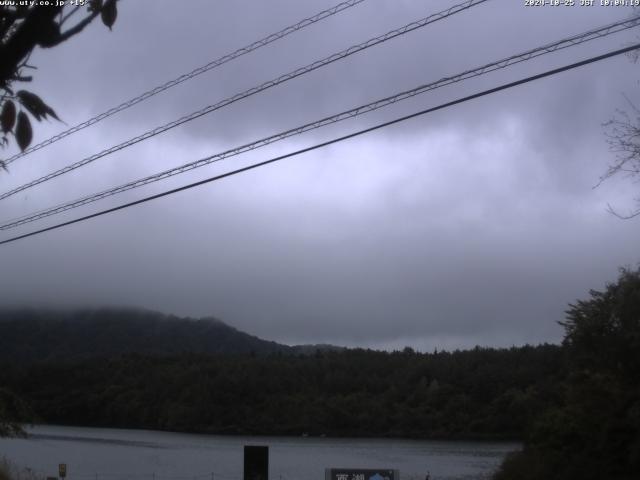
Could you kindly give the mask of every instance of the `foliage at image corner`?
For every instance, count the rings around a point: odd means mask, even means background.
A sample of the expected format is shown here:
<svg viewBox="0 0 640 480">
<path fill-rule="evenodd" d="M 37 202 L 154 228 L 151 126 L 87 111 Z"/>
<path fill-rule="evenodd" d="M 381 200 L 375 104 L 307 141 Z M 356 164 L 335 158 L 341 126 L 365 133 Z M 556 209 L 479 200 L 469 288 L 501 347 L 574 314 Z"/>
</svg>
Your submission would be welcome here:
<svg viewBox="0 0 640 480">
<path fill-rule="evenodd" d="M 86 14 L 80 21 L 65 30 L 63 26 L 73 15 L 80 11 L 80 7 L 30 5 L 0 6 L 0 56 L 3 60 L 0 72 L 0 147 L 7 147 L 11 134 L 22 152 L 32 143 L 33 131 L 29 114 L 37 121 L 50 117 L 60 121 L 56 112 L 35 93 L 22 89 L 14 92 L 13 82 L 31 82 L 32 76 L 23 74 L 24 70 L 35 68 L 27 63 L 34 48 L 50 48 L 58 45 L 79 33 L 99 15 L 103 23 L 111 30 L 117 18 L 117 0 L 88 0 Z M 0 166 L 6 170 L 5 162 L 0 159 Z"/>
<path fill-rule="evenodd" d="M 640 478 L 640 268 L 634 269 L 621 269 L 617 282 L 607 285 L 603 291 L 591 290 L 589 299 L 570 304 L 565 321 L 561 323 L 565 330 L 563 346 L 567 353 L 569 374 L 562 386 L 561 403 L 547 409 L 535 418 L 529 427 L 523 450 L 509 455 L 493 480 L 524 480 L 544 478 L 548 480 L 601 480 L 628 480 Z"/>
</svg>

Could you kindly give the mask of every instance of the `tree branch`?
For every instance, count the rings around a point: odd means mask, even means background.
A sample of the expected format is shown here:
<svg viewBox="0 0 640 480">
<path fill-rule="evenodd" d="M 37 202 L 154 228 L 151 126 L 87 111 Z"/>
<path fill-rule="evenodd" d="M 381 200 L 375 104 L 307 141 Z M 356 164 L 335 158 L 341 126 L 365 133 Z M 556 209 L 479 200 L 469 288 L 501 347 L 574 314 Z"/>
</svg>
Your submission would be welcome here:
<svg viewBox="0 0 640 480">
<path fill-rule="evenodd" d="M 18 66 L 36 46 L 41 39 L 42 33 L 55 21 L 55 17 L 61 10 L 62 6 L 37 6 L 28 12 L 26 17 L 6 43 L 0 46 L 0 58 L 2 58 L 0 65 L 0 83 L 5 83 L 14 75 Z"/>
<path fill-rule="evenodd" d="M 85 27 L 91 23 L 96 16 L 100 14 L 99 10 L 91 12 L 92 13 L 76 25 L 65 32 L 60 34 L 56 42 L 51 45 L 52 46 L 58 45 L 60 43 L 81 32 Z"/>
<path fill-rule="evenodd" d="M 59 23 L 60 27 L 61 26 L 72 16 L 81 8 L 78 4 L 78 6 L 74 7 L 70 12 L 62 17 Z M 62 16 L 62 11 L 61 14 Z"/>
<path fill-rule="evenodd" d="M 611 214 L 620 219 L 627 220 L 640 216 L 640 209 L 631 212 L 630 214 L 626 215 L 619 214 L 610 204 L 607 204 L 607 211 Z"/>
</svg>

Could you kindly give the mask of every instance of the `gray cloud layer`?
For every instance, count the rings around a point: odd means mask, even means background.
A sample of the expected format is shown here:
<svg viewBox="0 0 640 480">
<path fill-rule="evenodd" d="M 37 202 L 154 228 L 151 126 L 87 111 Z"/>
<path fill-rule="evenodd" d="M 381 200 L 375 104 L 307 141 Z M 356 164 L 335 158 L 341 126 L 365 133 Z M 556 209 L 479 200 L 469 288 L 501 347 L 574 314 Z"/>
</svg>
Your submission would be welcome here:
<svg viewBox="0 0 640 480">
<path fill-rule="evenodd" d="M 638 262 L 638 221 L 621 222 L 605 212 L 607 202 L 630 207 L 638 185 L 615 180 L 593 189 L 611 158 L 600 125 L 625 103 L 622 94 L 637 98 L 638 66 L 621 57 L 485 98 L 230 179 L 70 228 L 1 247 L 0 299 L 7 303 L 130 304 L 186 315 L 215 315 L 235 326 L 266 338 L 288 342 L 332 342 L 364 346 L 434 348 L 558 341 L 562 333 L 557 323 L 568 303 L 615 278 L 617 267 Z M 597 7 L 527 8 L 520 2 L 494 1 L 243 101 L 2 203 L 2 218 L 10 218 L 169 167 L 591 28 L 631 14 L 631 9 Z M 113 33 L 98 24 L 62 47 L 33 55 L 39 68 L 33 88 L 71 125 L 194 67 L 331 5 L 329 1 L 140 2 L 124 1 Z M 341 49 L 451 5 L 450 1 L 371 1 L 161 95 L 146 103 L 15 163 L 2 182 L 8 188 Z M 99 205 L 112 205 L 294 149 L 511 80 L 618 47 L 636 38 L 632 32 L 554 54 L 518 67 L 433 92 L 385 110 L 127 194 Z M 36 141 L 65 128 L 55 123 L 39 125 Z M 95 210 L 96 205 L 61 218 Z"/>
</svg>

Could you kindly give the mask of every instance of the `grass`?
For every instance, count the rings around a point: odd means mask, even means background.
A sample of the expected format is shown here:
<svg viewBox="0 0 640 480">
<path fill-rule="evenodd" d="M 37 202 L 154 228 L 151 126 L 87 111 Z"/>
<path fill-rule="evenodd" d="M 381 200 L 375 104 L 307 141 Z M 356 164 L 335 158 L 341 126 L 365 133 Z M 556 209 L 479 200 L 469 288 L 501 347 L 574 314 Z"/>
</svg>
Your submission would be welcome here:
<svg viewBox="0 0 640 480">
<path fill-rule="evenodd" d="M 6 459 L 3 459 L 0 463 L 0 480 L 11 480 L 10 471 L 7 465 L 7 463 Z"/>
<path fill-rule="evenodd" d="M 26 468 L 21 469 L 16 466 L 11 462 L 4 457 L 0 457 L 0 480 L 43 480 L 42 476 L 37 474 L 30 469 Z"/>
</svg>

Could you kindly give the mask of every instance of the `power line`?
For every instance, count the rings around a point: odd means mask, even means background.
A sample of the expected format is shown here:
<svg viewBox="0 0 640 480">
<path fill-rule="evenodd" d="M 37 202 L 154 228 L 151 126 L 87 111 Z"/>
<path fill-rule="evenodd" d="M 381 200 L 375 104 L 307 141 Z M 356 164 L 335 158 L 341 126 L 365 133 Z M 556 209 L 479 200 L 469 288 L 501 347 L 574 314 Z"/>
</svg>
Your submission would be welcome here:
<svg viewBox="0 0 640 480">
<path fill-rule="evenodd" d="M 114 146 L 32 181 L 15 188 L 0 195 L 0 200 L 7 198 L 20 192 L 86 165 L 104 157 L 183 124 L 220 109 L 243 99 L 310 72 L 369 48 L 451 16 L 483 3 L 489 0 L 468 0 L 442 11 L 388 32 L 384 34 L 338 52 L 269 81 L 194 112 Z"/>
<path fill-rule="evenodd" d="M 478 98 L 573 69 L 629 52 L 640 48 L 640 42 L 631 46 L 616 50 L 594 57 L 512 82 L 448 102 L 408 115 L 401 117 L 324 142 L 247 166 L 157 194 L 68 221 L 1 241 L 0 245 L 5 244 L 26 238 L 121 210 L 209 183 L 292 157 L 352 138 L 423 115 L 450 107 Z"/>
<path fill-rule="evenodd" d="M 367 113 L 439 88 L 501 69 L 566 48 L 632 28 L 640 24 L 640 15 L 633 18 L 617 22 L 532 49 L 452 76 L 446 77 L 434 82 L 356 107 L 328 117 L 251 142 L 222 152 L 115 187 L 12 220 L 0 225 L 0 230 L 6 230 L 97 201 L 136 188 L 158 181 L 222 160 L 263 147 L 281 140 Z"/>
<path fill-rule="evenodd" d="M 302 20 L 279 31 L 223 56 L 154 88 L 97 115 L 27 149 L 14 155 L 5 161 L 7 165 L 22 157 L 54 143 L 66 137 L 131 107 L 164 91 L 253 51 L 270 44 L 291 34 L 361 3 L 366 0 L 348 0 L 334 6 Z"/>
</svg>

